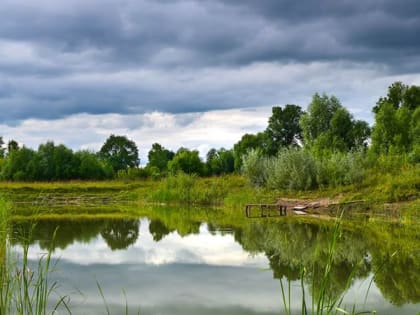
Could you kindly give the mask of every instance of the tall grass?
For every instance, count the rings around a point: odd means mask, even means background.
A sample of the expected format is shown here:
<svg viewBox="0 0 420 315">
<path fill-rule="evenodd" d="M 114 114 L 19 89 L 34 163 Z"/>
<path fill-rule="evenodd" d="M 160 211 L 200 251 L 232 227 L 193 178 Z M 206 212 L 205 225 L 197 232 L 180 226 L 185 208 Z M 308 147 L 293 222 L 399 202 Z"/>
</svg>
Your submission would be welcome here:
<svg viewBox="0 0 420 315">
<path fill-rule="evenodd" d="M 221 205 L 228 192 L 229 186 L 229 180 L 224 176 L 205 179 L 199 179 L 196 175 L 186 174 L 182 172 L 178 172 L 177 174 L 168 176 L 160 182 L 159 188 L 150 194 L 150 201 L 154 201 L 187 205 L 195 204 L 196 205 Z"/>
<path fill-rule="evenodd" d="M 53 314 L 60 308 L 62 308 L 71 314 L 68 304 L 68 299 L 66 296 L 58 298 L 58 302 L 53 305 L 48 305 L 52 294 L 57 294 L 58 282 L 51 282 L 50 275 L 56 265 L 52 263 L 51 258 L 52 248 L 38 259 L 37 263 L 33 269 L 29 261 L 29 239 L 23 239 L 23 252 L 21 258 L 13 253 L 8 242 L 8 228 L 11 215 L 10 210 L 10 206 L 4 199 L 0 198 L 0 235 L 1 249 L 0 256 L 1 260 L 0 271 L 0 314 L 37 315 Z"/>
</svg>

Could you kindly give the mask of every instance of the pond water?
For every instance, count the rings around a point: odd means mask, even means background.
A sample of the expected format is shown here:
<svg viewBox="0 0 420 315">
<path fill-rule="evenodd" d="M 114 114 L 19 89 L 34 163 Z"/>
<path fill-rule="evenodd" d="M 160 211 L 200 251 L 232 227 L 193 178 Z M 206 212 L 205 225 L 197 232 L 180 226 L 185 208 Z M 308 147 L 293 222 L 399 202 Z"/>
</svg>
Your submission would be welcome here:
<svg viewBox="0 0 420 315">
<path fill-rule="evenodd" d="M 280 218 L 272 219 L 242 219 L 232 225 L 223 221 L 192 218 L 181 211 L 177 214 L 173 209 L 156 211 L 137 219 L 63 220 L 39 221 L 34 229 L 28 258 L 35 263 L 51 244 L 51 239 L 57 226 L 53 257 L 59 261 L 51 277 L 59 283 L 58 293 L 71 296 L 71 307 L 73 314 L 106 314 L 106 307 L 97 284 L 101 287 L 107 304 L 112 314 L 123 314 L 127 303 L 130 314 L 273 314 L 283 314 L 284 310 L 280 280 L 287 294 L 291 295 L 290 306 L 294 313 L 301 314 L 302 296 L 301 279 L 303 267 L 307 270 L 303 277 L 307 296 L 318 296 L 322 273 L 328 258 L 328 246 L 331 240 L 332 222 Z M 420 239 L 416 228 L 395 224 L 360 222 L 352 222 L 343 225 L 331 266 L 331 278 L 327 293 L 334 297 L 344 293 L 344 305 L 352 306 L 356 304 L 360 310 L 376 310 L 378 314 L 418 314 L 420 307 Z M 27 234 L 32 223 L 21 222 L 13 224 L 13 249 L 21 253 L 19 236 Z M 351 282 L 350 289 L 345 288 L 349 278 Z"/>
</svg>

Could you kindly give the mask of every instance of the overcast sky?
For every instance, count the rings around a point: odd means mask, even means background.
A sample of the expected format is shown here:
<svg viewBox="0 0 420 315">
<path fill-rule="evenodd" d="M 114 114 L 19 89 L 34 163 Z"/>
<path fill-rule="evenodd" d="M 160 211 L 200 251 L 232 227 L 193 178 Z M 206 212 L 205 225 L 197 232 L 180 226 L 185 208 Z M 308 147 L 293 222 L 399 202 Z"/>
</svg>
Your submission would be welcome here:
<svg viewBox="0 0 420 315">
<path fill-rule="evenodd" d="M 315 92 L 334 94 L 358 118 L 372 122 L 371 108 L 392 82 L 400 80 L 407 84 L 420 85 L 420 41 L 417 32 L 420 28 L 420 2 L 416 0 L 313 1 L 251 0 L 192 0 L 188 1 L 166 0 L 66 0 L 0 0 L 0 133 L 6 141 L 12 138 L 33 148 L 50 139 L 76 149 L 86 148 L 97 150 L 111 133 L 126 135 L 137 142 L 143 160 L 154 141 L 174 150 L 184 146 L 204 152 L 212 147 L 231 147 L 244 133 L 264 130 L 273 105 L 297 104 L 305 108 Z"/>
</svg>

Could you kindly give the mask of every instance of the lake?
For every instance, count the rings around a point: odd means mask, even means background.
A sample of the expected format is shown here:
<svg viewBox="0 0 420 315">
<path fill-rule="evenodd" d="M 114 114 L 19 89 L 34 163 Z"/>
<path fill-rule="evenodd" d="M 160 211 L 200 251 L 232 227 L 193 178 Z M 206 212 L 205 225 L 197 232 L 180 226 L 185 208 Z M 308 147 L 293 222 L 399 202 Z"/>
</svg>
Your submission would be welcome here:
<svg viewBox="0 0 420 315">
<path fill-rule="evenodd" d="M 244 314 L 284 314 L 284 307 L 281 282 L 287 300 L 293 314 L 301 314 L 302 298 L 301 276 L 310 308 L 310 296 L 319 297 L 322 284 L 322 275 L 329 258 L 329 249 L 334 222 L 330 220 L 291 218 L 270 218 L 248 219 L 239 210 L 237 220 L 226 220 L 222 214 L 215 214 L 209 209 L 168 209 L 160 207 L 149 209 L 139 218 L 72 220 L 39 220 L 32 232 L 29 256 L 33 266 L 49 247 L 54 247 L 53 258 L 59 260 L 50 277 L 59 283 L 58 294 L 70 296 L 70 303 L 73 314 L 106 314 L 107 305 L 112 314 L 123 314 L 127 303 L 130 314 Z M 355 303 L 359 310 L 376 310 L 378 314 L 417 314 L 420 310 L 420 238 L 417 225 L 368 219 L 356 220 L 343 220 L 331 263 L 326 295 L 333 297 L 344 295 L 343 307 L 350 309 Z M 28 235 L 32 222 L 18 221 L 12 225 L 12 247 L 18 253 L 22 252 L 20 241 L 22 235 Z M 54 244 L 50 240 L 58 227 Z M 63 309 L 58 314 L 67 314 Z M 104 302 L 98 284 L 103 292 Z"/>
</svg>

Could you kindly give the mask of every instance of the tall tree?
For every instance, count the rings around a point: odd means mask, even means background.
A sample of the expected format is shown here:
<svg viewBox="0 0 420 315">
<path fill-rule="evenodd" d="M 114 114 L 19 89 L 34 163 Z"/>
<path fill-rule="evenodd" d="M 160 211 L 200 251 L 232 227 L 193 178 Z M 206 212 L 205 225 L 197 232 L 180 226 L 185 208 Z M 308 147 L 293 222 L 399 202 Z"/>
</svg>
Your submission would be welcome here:
<svg viewBox="0 0 420 315">
<path fill-rule="evenodd" d="M 406 85 L 399 81 L 398 81 L 391 84 L 388 88 L 387 97 L 380 97 L 376 104 L 372 110 L 376 115 L 383 105 L 387 103 L 391 104 L 396 110 L 402 107 L 406 107 L 410 110 L 414 110 L 420 106 L 420 86 L 410 86 Z"/>
<path fill-rule="evenodd" d="M 267 138 L 267 153 L 270 155 L 274 155 L 278 152 L 279 148 L 297 144 L 302 138 L 302 130 L 300 124 L 299 124 L 301 116 L 303 112 L 300 106 L 288 104 L 284 108 L 280 107 L 272 107 L 272 114 L 268 122 L 268 126 L 266 130 Z"/>
<path fill-rule="evenodd" d="M 2 136 L 0 136 L 0 158 L 3 158 L 4 157 L 5 149 L 4 147 L 3 149 L 4 142 Z"/>
<path fill-rule="evenodd" d="M 233 150 L 227 150 L 223 148 L 217 150 L 213 148 L 207 154 L 207 158 L 206 163 L 209 174 L 214 175 L 226 174 L 234 172 L 234 159 Z"/>
<path fill-rule="evenodd" d="M 235 144 L 233 149 L 234 159 L 234 166 L 235 170 L 239 171 L 242 166 L 242 158 L 250 151 L 254 149 L 258 149 L 263 152 L 267 152 L 268 145 L 267 134 L 264 132 L 260 132 L 256 134 L 247 134 L 243 135 L 241 139 Z"/>
<path fill-rule="evenodd" d="M 110 164 L 114 171 L 115 172 L 126 169 L 130 167 L 137 167 L 139 164 L 138 149 L 134 141 L 129 140 L 126 136 L 116 136 L 112 134 L 105 142 L 101 148 L 99 152 L 99 156 Z"/>
<path fill-rule="evenodd" d="M 199 152 L 195 150 L 191 151 L 184 148 L 180 148 L 172 160 L 168 164 L 168 170 L 174 173 L 181 171 L 188 174 L 192 174 L 203 175 L 204 171 L 204 164 L 201 160 L 199 156 Z"/>
<path fill-rule="evenodd" d="M 387 97 L 381 97 L 373 109 L 375 116 L 375 122 L 372 133 L 372 151 L 379 154 L 396 153 L 400 153 L 409 152 L 413 150 L 417 152 L 417 148 L 418 136 L 416 130 L 418 123 L 418 110 L 420 107 L 420 86 L 408 86 L 400 82 L 394 82 L 388 89 Z"/>
<path fill-rule="evenodd" d="M 8 148 L 7 150 L 9 155 L 10 153 L 11 152 L 19 149 L 19 147 L 18 143 L 14 140 L 10 140 L 8 143 Z"/>
<path fill-rule="evenodd" d="M 321 96 L 316 93 L 313 97 L 306 113 L 301 116 L 300 123 L 303 133 L 304 144 L 312 148 L 315 152 L 342 151 L 347 151 L 352 149 L 359 145 L 364 145 L 370 134 L 370 130 L 367 124 L 362 121 L 354 120 L 353 116 L 344 108 L 335 96 L 328 97 L 325 93 Z"/>
<path fill-rule="evenodd" d="M 148 165 L 153 167 L 157 167 L 161 172 L 167 170 L 167 165 L 170 160 L 172 160 L 175 155 L 175 153 L 165 148 L 158 143 L 154 143 L 151 149 L 148 153 Z"/>
</svg>

